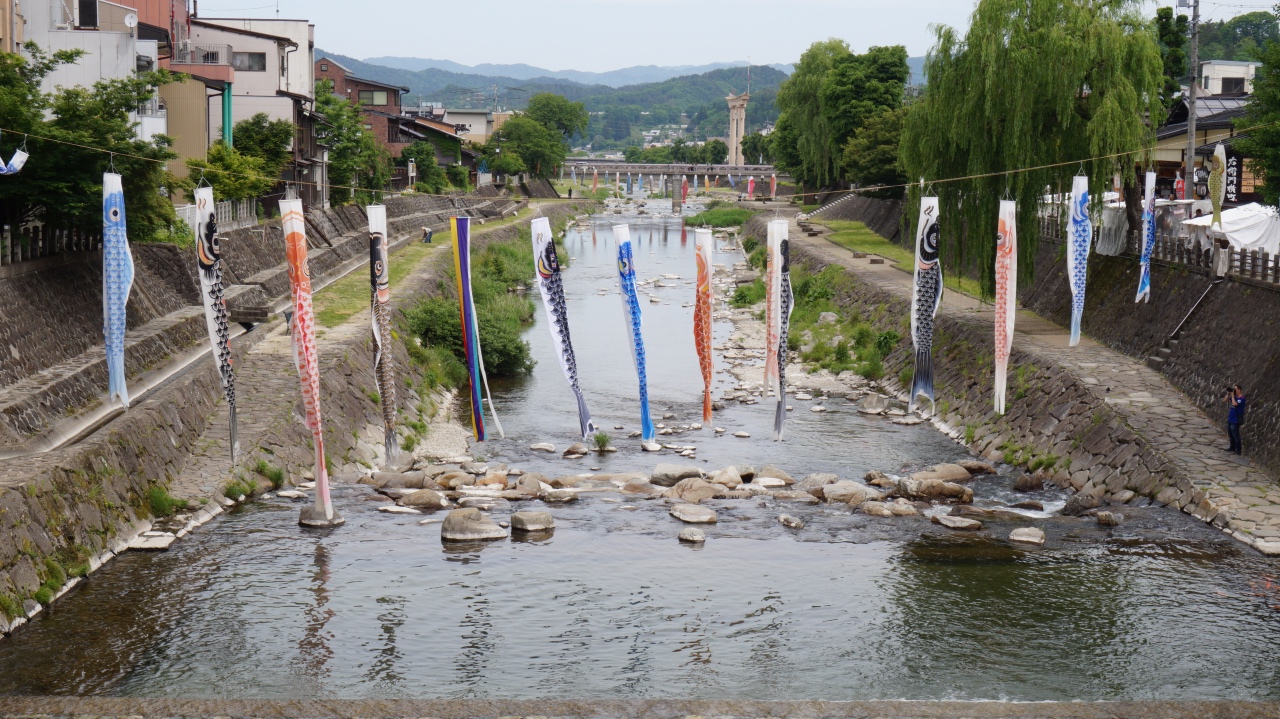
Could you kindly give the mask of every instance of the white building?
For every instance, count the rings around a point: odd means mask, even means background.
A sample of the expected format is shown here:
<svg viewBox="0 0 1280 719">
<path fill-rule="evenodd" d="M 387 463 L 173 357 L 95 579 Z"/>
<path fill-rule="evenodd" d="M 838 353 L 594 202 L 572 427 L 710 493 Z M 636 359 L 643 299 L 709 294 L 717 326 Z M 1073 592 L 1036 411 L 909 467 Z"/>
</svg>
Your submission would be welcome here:
<svg viewBox="0 0 1280 719">
<path fill-rule="evenodd" d="M 1199 75 L 1200 85 L 1209 95 L 1240 94 L 1252 94 L 1253 82 L 1260 62 L 1213 60 L 1201 62 Z"/>
<path fill-rule="evenodd" d="M 46 76 L 42 88 L 46 92 L 52 92 L 58 87 L 90 86 L 99 81 L 132 77 L 139 70 L 139 58 L 137 32 L 137 14 L 133 8 L 103 0 L 96 2 L 65 2 L 61 0 L 24 0 L 21 13 L 26 17 L 25 39 L 36 43 L 48 54 L 63 50 L 82 50 L 86 53 L 75 63 L 60 66 Z M 129 27 L 130 17 L 134 27 Z"/>
</svg>

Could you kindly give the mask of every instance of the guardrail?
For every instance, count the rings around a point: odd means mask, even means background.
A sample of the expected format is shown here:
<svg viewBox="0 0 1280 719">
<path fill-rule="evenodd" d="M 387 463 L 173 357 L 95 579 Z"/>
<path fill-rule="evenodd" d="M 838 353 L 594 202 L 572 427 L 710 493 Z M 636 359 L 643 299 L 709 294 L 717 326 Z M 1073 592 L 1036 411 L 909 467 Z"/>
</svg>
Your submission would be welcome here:
<svg viewBox="0 0 1280 719">
<path fill-rule="evenodd" d="M 0 266 L 7 266 L 69 252 L 95 251 L 101 248 L 102 240 L 101 234 L 92 234 L 70 229 L 58 229 L 43 225 L 34 225 L 15 232 L 7 231 L 0 232 Z"/>
<path fill-rule="evenodd" d="M 174 51 L 173 62 L 177 64 L 204 65 L 231 65 L 232 46 L 228 45 L 191 43 L 187 42 L 178 44 Z"/>
<path fill-rule="evenodd" d="M 245 200 L 227 201 L 215 203 L 215 221 L 219 232 L 223 232 L 258 225 L 257 204 L 257 199 L 243 199 Z M 199 221 L 195 205 L 175 206 L 175 211 L 180 219 L 185 222 L 191 229 L 194 237 L 197 232 L 197 225 Z"/>
</svg>

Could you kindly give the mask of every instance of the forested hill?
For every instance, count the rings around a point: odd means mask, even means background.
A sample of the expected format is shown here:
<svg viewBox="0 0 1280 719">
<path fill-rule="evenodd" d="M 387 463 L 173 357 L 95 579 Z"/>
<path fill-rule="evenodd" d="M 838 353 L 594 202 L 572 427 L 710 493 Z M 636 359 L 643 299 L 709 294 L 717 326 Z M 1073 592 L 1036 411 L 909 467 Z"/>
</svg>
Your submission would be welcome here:
<svg viewBox="0 0 1280 719">
<path fill-rule="evenodd" d="M 602 135 L 607 139 L 624 139 L 632 127 L 648 127 L 679 122 L 682 114 L 688 117 L 690 130 L 697 136 L 722 136 L 727 132 L 728 114 L 725 95 L 747 91 L 747 67 L 733 67 L 656 82 L 614 88 L 604 85 L 589 85 L 548 77 L 519 80 L 508 77 L 456 73 L 434 68 L 413 71 L 370 64 L 338 54 L 317 50 L 317 57 L 328 57 L 348 68 L 357 76 L 410 88 L 407 105 L 423 101 L 438 102 L 450 107 L 493 107 L 495 85 L 500 106 L 522 109 L 531 96 L 539 92 L 552 92 L 583 103 L 593 113 L 593 127 L 589 136 Z M 757 66 L 750 69 L 752 100 L 748 108 L 748 127 L 758 128 L 778 117 L 774 101 L 778 86 L 788 75 L 771 67 Z"/>
</svg>

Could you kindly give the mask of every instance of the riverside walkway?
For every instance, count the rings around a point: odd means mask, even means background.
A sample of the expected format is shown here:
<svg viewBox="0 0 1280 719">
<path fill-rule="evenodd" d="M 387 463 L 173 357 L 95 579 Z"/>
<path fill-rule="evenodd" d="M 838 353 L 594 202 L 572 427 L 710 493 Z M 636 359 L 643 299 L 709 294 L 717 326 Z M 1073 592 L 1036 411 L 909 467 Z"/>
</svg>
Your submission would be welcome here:
<svg viewBox="0 0 1280 719">
<path fill-rule="evenodd" d="M 1141 361 L 1115 352 L 1086 337 L 1075 347 L 1068 347 L 1069 330 L 1022 308 L 1018 311 L 1014 345 L 1056 364 L 1079 380 L 1110 406 L 1134 432 L 1142 437 L 1177 471 L 1190 479 L 1205 497 L 1195 505 L 1187 505 L 1183 510 L 1234 532 L 1236 536 L 1269 554 L 1280 554 L 1280 486 L 1266 471 L 1237 460 L 1223 449 L 1227 441 L 1222 423 L 1213 421 L 1159 373 Z M 827 234 L 811 238 L 801 231 L 793 212 L 789 214 L 791 242 L 804 246 L 830 263 L 850 268 L 859 278 L 909 301 L 913 284 L 913 275 L 896 268 L 890 258 L 873 265 L 871 256 L 857 259 L 854 252 L 827 239 Z M 994 306 L 948 288 L 939 314 L 949 313 L 994 326 Z"/>
</svg>

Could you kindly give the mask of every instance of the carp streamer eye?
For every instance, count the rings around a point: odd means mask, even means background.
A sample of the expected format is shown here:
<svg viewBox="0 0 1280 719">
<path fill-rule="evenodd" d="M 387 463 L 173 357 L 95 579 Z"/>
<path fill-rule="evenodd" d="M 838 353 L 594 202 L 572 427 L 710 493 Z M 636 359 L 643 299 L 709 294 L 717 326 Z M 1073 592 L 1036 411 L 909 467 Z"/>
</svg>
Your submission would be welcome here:
<svg viewBox="0 0 1280 719">
<path fill-rule="evenodd" d="M 110 211 L 110 216 L 111 220 L 116 221 L 120 220 L 120 211 L 118 207 L 113 207 Z"/>
<path fill-rule="evenodd" d="M 924 239 L 921 248 L 921 260 L 925 262 L 932 262 L 938 259 L 939 254 L 938 245 L 939 245 L 940 233 L 937 223 L 933 221 L 926 229 Z"/>
</svg>

